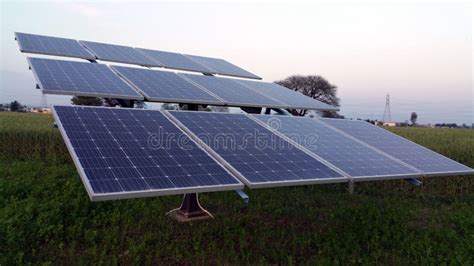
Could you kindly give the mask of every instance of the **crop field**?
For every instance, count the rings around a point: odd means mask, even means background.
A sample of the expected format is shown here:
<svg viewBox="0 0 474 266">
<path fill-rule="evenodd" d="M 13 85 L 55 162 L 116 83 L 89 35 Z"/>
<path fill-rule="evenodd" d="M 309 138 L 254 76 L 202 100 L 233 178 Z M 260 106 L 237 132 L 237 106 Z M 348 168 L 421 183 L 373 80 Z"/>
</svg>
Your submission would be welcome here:
<svg viewBox="0 0 474 266">
<path fill-rule="evenodd" d="M 415 187 L 402 180 L 356 183 L 354 195 L 347 194 L 347 184 L 335 184 L 252 190 L 245 189 L 251 200 L 247 205 L 233 192 L 204 193 L 200 195 L 201 204 L 214 215 L 215 219 L 183 224 L 178 223 L 165 216 L 166 212 L 179 206 L 182 196 L 171 196 L 103 202 L 90 202 L 58 130 L 52 127 L 52 116 L 43 114 L 0 113 L 0 265 L 25 264 L 186 264 L 398 264 L 406 265 L 431 264 L 474 265 L 474 176 L 424 178 L 422 187 Z M 474 129 L 393 128 L 392 131 L 469 166 L 474 168 Z"/>
</svg>

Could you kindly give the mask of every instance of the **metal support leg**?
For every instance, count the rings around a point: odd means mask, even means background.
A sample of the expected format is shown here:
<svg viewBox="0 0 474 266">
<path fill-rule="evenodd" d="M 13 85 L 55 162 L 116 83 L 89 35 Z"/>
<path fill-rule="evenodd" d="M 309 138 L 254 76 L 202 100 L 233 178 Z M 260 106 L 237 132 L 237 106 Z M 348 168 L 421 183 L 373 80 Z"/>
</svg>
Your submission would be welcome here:
<svg viewBox="0 0 474 266">
<path fill-rule="evenodd" d="M 193 193 L 189 194 L 184 195 L 182 203 L 180 207 L 171 211 L 167 214 L 174 219 L 180 222 L 187 222 L 197 220 L 208 219 L 213 217 L 210 213 L 201 206 L 199 202 L 197 193 Z"/>
<path fill-rule="evenodd" d="M 415 178 L 410 178 L 408 179 L 403 179 L 407 182 L 415 186 L 420 187 L 422 184 L 423 183 L 419 180 Z"/>
<path fill-rule="evenodd" d="M 352 178 L 349 180 L 348 189 L 349 193 L 351 196 L 354 192 L 354 182 Z"/>
<path fill-rule="evenodd" d="M 236 190 L 235 192 L 239 195 L 246 205 L 247 204 L 249 203 L 249 196 L 242 190 Z"/>
</svg>

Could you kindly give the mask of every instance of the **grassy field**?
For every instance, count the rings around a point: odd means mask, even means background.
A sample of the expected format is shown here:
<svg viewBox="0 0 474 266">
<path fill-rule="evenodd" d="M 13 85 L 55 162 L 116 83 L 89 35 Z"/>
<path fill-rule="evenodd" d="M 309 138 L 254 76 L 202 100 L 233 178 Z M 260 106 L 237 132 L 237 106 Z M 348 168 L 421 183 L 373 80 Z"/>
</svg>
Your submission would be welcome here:
<svg viewBox="0 0 474 266">
<path fill-rule="evenodd" d="M 392 181 L 356 183 L 354 196 L 347 194 L 347 184 L 337 184 L 254 190 L 246 190 L 251 202 L 246 206 L 234 192 L 207 193 L 200 196 L 201 203 L 215 215 L 215 219 L 185 224 L 176 223 L 165 216 L 166 211 L 179 206 L 181 196 L 173 196 L 93 203 L 89 199 L 57 129 L 52 128 L 52 116 L 40 114 L 0 113 L 0 265 L 31 263 L 64 264 L 94 264 L 98 263 L 145 264 L 195 263 L 204 264 L 437 264 L 474 265 L 474 176 L 427 178 L 421 188 L 414 187 L 403 181 Z M 447 129 L 393 128 L 394 132 L 474 168 L 474 130 Z"/>
</svg>

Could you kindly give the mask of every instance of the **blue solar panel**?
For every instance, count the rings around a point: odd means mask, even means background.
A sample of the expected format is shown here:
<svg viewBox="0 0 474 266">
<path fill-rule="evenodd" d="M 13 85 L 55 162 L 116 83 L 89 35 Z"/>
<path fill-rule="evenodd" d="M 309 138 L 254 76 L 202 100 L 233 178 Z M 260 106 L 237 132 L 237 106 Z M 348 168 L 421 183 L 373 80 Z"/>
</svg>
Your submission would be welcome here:
<svg viewBox="0 0 474 266">
<path fill-rule="evenodd" d="M 260 115 L 255 115 L 256 118 L 293 140 L 315 154 L 356 179 L 362 179 L 367 180 L 374 179 L 405 178 L 408 176 L 416 176 L 422 173 L 406 166 L 394 160 L 380 152 L 346 136 L 343 134 L 311 118 L 301 117 Z"/>
<path fill-rule="evenodd" d="M 291 90 L 279 85 L 274 83 L 262 82 L 246 80 L 235 80 L 241 84 L 265 95 L 268 95 L 279 100 L 283 102 L 287 105 L 289 109 L 306 109 L 329 110 L 338 110 L 338 108 L 332 106 L 309 97 L 302 94 L 298 92 Z"/>
<path fill-rule="evenodd" d="M 69 61 L 33 58 L 27 58 L 43 93 L 52 94 L 60 94 L 84 96 L 103 97 L 107 97 L 125 99 L 133 99 L 142 100 L 143 97 L 119 77 L 109 68 L 105 65 L 94 63 L 86 63 Z"/>
<path fill-rule="evenodd" d="M 284 108 L 285 104 L 277 100 L 267 97 L 248 88 L 238 83 L 231 79 L 214 77 L 210 76 L 186 74 L 179 74 L 204 88 L 225 101 L 227 105 L 234 106 L 241 106 L 264 107 Z"/>
<path fill-rule="evenodd" d="M 99 60 L 123 63 L 134 64 L 145 66 L 161 66 L 161 64 L 144 55 L 132 47 L 117 45 L 101 43 L 86 41 L 79 41 L 84 45 L 96 55 Z"/>
<path fill-rule="evenodd" d="M 82 179 L 92 200 L 99 200 L 201 192 L 227 190 L 242 189 L 243 185 L 218 163 L 192 141 L 159 111 L 130 109 L 58 106 L 54 106 L 55 117 L 69 150 L 72 155 Z"/>
<path fill-rule="evenodd" d="M 244 178 L 247 185 L 252 188 L 318 183 L 343 182 L 348 179 L 325 165 L 282 139 L 246 116 L 241 114 L 171 111 L 172 116 L 176 119 L 230 165 Z"/>
<path fill-rule="evenodd" d="M 147 49 L 138 48 L 135 50 L 139 51 L 145 55 L 160 63 L 162 67 L 173 69 L 201 72 L 204 73 L 212 73 L 212 70 L 211 70 L 181 54 L 177 53 L 160 51 Z"/>
<path fill-rule="evenodd" d="M 323 122 L 337 129 L 378 149 L 395 158 L 420 170 L 428 175 L 445 174 L 451 174 L 474 173 L 474 170 L 466 166 L 452 160 L 401 137 L 364 121 L 357 121 L 338 119 L 322 119 Z"/>
<path fill-rule="evenodd" d="M 62 56 L 71 57 L 76 57 L 91 60 L 95 60 L 95 56 L 88 52 L 85 48 L 80 45 L 78 41 L 71 39 L 53 37 L 38 35 L 22 33 L 15 33 L 16 38 L 18 42 L 21 52 L 41 54 Z"/>
<path fill-rule="evenodd" d="M 198 87 L 180 77 L 176 73 L 126 67 L 112 66 L 115 70 L 144 94 L 148 100 L 166 102 L 191 103 L 199 103 L 219 105 L 223 105 L 224 103 L 216 98 L 207 93 Z"/>
<path fill-rule="evenodd" d="M 222 59 L 206 57 L 201 56 L 189 55 L 184 55 L 187 57 L 200 64 L 205 66 L 210 69 L 216 74 L 232 76 L 239 77 L 257 79 L 261 79 L 260 77 L 245 70 Z"/>
</svg>

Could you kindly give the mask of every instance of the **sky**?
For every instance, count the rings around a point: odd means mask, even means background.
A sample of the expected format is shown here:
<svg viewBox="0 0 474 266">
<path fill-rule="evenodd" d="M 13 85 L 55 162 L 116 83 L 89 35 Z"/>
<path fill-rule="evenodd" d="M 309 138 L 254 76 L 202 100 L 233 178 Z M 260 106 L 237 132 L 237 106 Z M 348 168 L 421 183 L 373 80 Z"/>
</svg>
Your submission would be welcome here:
<svg viewBox="0 0 474 266">
<path fill-rule="evenodd" d="M 420 123 L 450 122 L 472 124 L 474 115 L 473 78 L 472 3 L 384 2 L 358 3 L 354 2 L 276 3 L 221 3 L 119 2 L 16 2 L 1 2 L 1 30 L 0 103 L 17 100 L 23 104 L 35 105 L 46 104 L 68 104 L 69 96 L 44 96 L 35 87 L 36 83 L 26 61 L 27 54 L 20 53 L 14 38 L 14 31 L 126 45 L 145 48 L 223 58 L 260 76 L 266 81 L 280 80 L 293 74 L 320 75 L 338 87 L 338 96 L 341 100 L 341 114 L 351 118 L 381 119 L 384 111 L 386 93 L 390 94 L 392 119 L 398 121 L 409 120 L 411 112 L 416 112 Z"/>
</svg>

